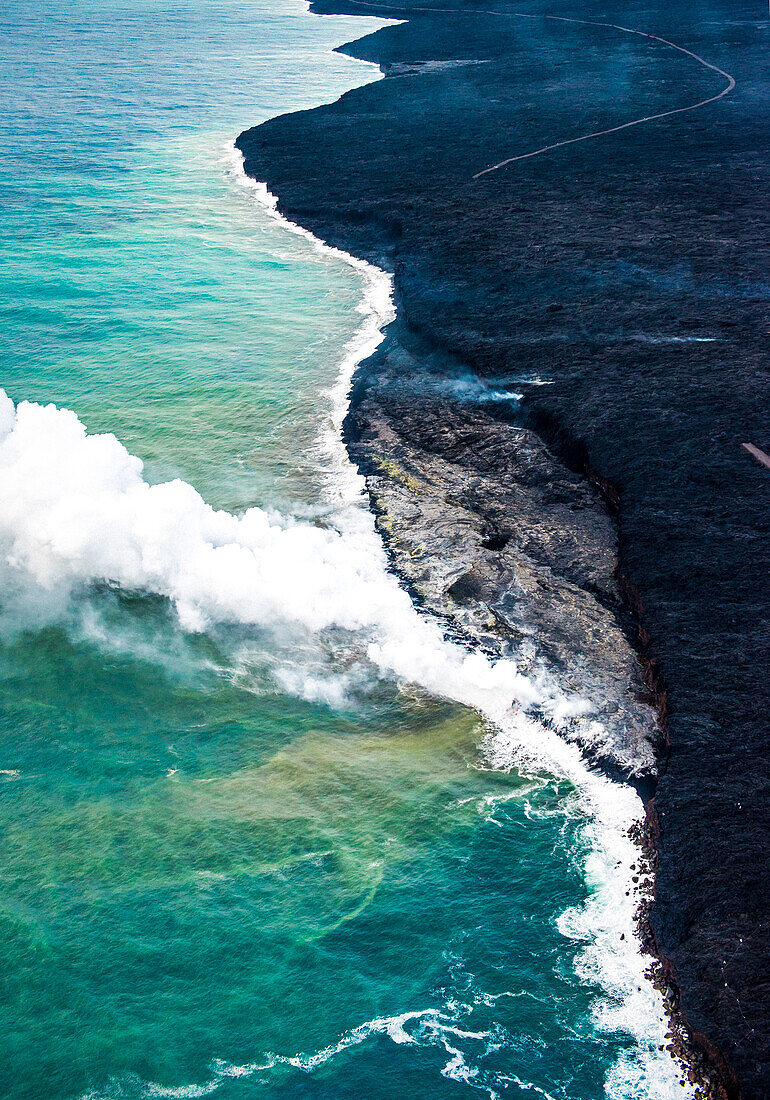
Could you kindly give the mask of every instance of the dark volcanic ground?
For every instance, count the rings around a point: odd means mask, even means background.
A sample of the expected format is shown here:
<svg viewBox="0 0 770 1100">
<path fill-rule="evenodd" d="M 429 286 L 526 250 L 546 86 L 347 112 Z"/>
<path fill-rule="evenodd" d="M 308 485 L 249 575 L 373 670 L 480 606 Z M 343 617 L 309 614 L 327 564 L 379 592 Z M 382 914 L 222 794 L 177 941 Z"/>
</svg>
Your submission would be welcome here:
<svg viewBox="0 0 770 1100">
<path fill-rule="evenodd" d="M 770 104 L 766 69 L 770 34 L 765 0 L 559 0 L 515 5 L 496 0 L 489 15 L 452 0 L 438 0 L 436 13 L 407 3 L 363 6 L 348 0 L 315 0 L 316 11 L 409 16 L 409 21 L 354 44 L 351 53 L 379 62 L 387 78 L 320 109 L 274 120 L 240 137 L 248 173 L 268 183 L 286 214 L 325 239 L 395 271 L 399 320 L 358 382 L 348 434 L 394 545 L 431 518 L 425 488 L 456 509 L 450 528 L 471 549 L 437 588 L 423 578 L 423 599 L 473 607 L 505 602 L 508 585 L 540 590 L 540 611 L 526 623 L 515 613 L 497 616 L 512 637 L 533 636 L 562 656 L 576 605 L 582 608 L 573 642 L 599 655 L 604 628 L 629 633 L 620 595 L 636 606 L 649 683 L 664 709 L 670 743 L 653 803 L 661 830 L 654 928 L 662 951 L 672 961 L 688 1024 L 722 1052 L 748 1098 L 770 1097 L 770 891 L 768 569 L 770 562 L 770 474 L 739 447 L 746 440 L 770 451 L 768 372 Z M 522 160 L 473 182 L 473 174 L 505 157 L 710 97 L 725 87 L 725 79 L 670 48 L 614 29 L 543 19 L 545 13 L 620 24 L 662 35 L 733 74 L 738 87 L 716 104 Z M 620 573 L 606 566 L 615 539 L 604 504 L 616 512 Z M 620 642 L 606 664 L 608 675 L 630 676 Z M 486 400 L 491 389 L 523 392 L 523 403 Z M 526 517 L 548 512 L 548 538 Z M 419 504 L 399 511 L 398 493 Z M 413 536 L 418 563 L 426 541 Z M 569 592 L 566 610 L 549 611 Z M 420 568 L 409 578 L 420 591 Z"/>
</svg>

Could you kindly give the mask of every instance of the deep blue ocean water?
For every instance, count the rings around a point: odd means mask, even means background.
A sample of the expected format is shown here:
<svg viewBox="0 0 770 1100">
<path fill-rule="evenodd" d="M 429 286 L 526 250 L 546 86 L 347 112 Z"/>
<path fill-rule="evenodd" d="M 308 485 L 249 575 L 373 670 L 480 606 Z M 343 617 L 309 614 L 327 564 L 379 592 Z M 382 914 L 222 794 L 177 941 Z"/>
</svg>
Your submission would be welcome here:
<svg viewBox="0 0 770 1100">
<path fill-rule="evenodd" d="M 0 402 L 0 1093 L 10 1100 L 182 1097 L 261 1098 L 545 1097 L 554 1100 L 685 1095 L 661 1042 L 660 1008 L 632 948 L 623 874 L 612 878 L 630 850 L 620 828 L 629 800 L 605 783 L 593 791 L 608 807 L 597 825 L 574 767 L 560 778 L 545 766 L 513 767 L 507 742 L 454 691 L 438 635 L 422 635 L 378 551 L 360 489 L 334 445 L 341 392 L 331 392 L 359 330 L 368 275 L 277 223 L 241 176 L 231 145 L 240 130 L 270 115 L 328 100 L 377 73 L 330 50 L 376 21 L 313 17 L 295 0 L 86 0 L 8 0 L 0 14 L 0 239 L 0 385 L 18 408 Z"/>
</svg>

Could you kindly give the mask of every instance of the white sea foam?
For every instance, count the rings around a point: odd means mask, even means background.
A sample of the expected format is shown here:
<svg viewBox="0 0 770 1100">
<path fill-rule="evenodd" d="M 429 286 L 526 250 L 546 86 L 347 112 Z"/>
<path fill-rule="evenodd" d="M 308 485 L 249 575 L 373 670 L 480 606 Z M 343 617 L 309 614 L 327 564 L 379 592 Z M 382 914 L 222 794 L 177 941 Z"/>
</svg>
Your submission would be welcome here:
<svg viewBox="0 0 770 1100">
<path fill-rule="evenodd" d="M 462 1051 L 450 1043 L 449 1036 L 485 1042 L 487 1034 L 460 1030 L 452 1025 L 450 1016 L 432 1007 L 369 1020 L 347 1031 L 334 1043 L 317 1051 L 290 1055 L 267 1053 L 256 1062 L 237 1065 L 216 1058 L 209 1067 L 210 1077 L 205 1082 L 170 1087 L 143 1080 L 133 1075 L 110 1081 L 103 1089 L 90 1091 L 78 1100 L 172 1100 L 207 1096 L 216 1091 L 229 1079 L 269 1078 L 290 1070 L 311 1073 L 344 1052 L 378 1037 L 386 1038 L 398 1046 L 439 1046 L 450 1056 L 441 1070 L 442 1075 L 459 1082 L 471 1084 L 482 1089 L 494 1100 L 498 1094 L 483 1081 L 476 1082 L 480 1071 L 468 1063 Z"/>
<path fill-rule="evenodd" d="M 619 1099 L 643 1094 L 653 1100 L 683 1095 L 674 1061 L 657 1049 L 665 1042 L 666 1024 L 661 998 L 644 976 L 645 963 L 635 936 L 632 870 L 639 854 L 627 833 L 643 812 L 636 793 L 589 770 L 577 744 L 558 735 L 558 724 L 584 722 L 591 738 L 590 702 L 561 698 L 548 680 L 522 676 L 511 659 L 494 662 L 446 640 L 438 623 L 420 616 L 392 573 L 363 497 L 363 482 L 347 458 L 340 432 L 354 366 L 377 346 L 392 311 L 391 281 L 386 274 L 315 240 L 306 230 L 290 226 L 318 249 L 345 260 L 362 274 L 366 287 L 361 330 L 349 349 L 331 396 L 331 417 L 324 441 L 334 518 L 326 527 L 281 518 L 254 507 L 239 516 L 211 508 L 189 484 L 179 480 L 152 486 L 143 478 L 142 463 L 112 435 L 89 435 L 73 411 L 25 402 L 15 404 L 0 390 L 0 570 L 6 608 L 23 603 L 38 616 L 61 615 L 76 595 L 96 584 L 165 596 L 186 632 L 224 623 L 297 630 L 310 634 L 344 632 L 351 646 L 364 650 L 375 668 L 477 709 L 495 725 L 483 747 L 489 767 L 504 768 L 534 762 L 570 779 L 580 793 L 591 851 L 584 870 L 591 892 L 588 904 L 561 916 L 562 934 L 582 943 L 578 976 L 605 991 L 596 1008 L 596 1027 L 632 1035 L 636 1048 L 615 1067 L 607 1082 L 608 1095 Z M 450 1056 L 444 1072 L 469 1083 L 475 1076 L 448 1037 L 453 1023 L 428 1010 L 361 1025 L 323 1051 L 282 1061 L 307 1069 L 382 1030 L 398 1043 L 413 1042 L 406 1022 L 431 1018 Z M 206 1095 L 226 1073 L 224 1069 L 214 1081 L 177 1093 L 149 1092 L 145 1095 Z M 252 191 L 278 217 L 273 199 L 257 184 Z M 527 712 L 550 713 L 554 725 L 548 728 Z M 317 688 L 295 685 L 299 693 Z"/>
</svg>

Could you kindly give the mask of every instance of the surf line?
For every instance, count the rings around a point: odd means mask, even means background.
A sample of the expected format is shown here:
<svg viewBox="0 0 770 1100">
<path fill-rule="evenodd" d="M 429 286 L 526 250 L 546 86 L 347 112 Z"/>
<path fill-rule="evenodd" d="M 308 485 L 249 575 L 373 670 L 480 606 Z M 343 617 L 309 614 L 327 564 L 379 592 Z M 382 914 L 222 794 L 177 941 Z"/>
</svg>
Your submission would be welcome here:
<svg viewBox="0 0 770 1100">
<path fill-rule="evenodd" d="M 649 976 L 649 957 L 643 951 L 638 922 L 638 905 L 653 886 L 652 869 L 643 861 L 635 834 L 644 819 L 644 806 L 632 785 L 617 783 L 587 765 L 583 747 L 526 714 L 527 686 L 506 677 L 506 658 L 492 665 L 484 655 L 447 640 L 437 620 L 421 616 L 410 602 L 410 620 L 400 632 L 370 649 L 370 660 L 435 695 L 471 708 L 488 721 L 490 729 L 480 749 L 483 768 L 506 772 L 517 766 L 543 768 L 573 784 L 579 795 L 588 851 L 581 869 L 589 887 L 585 900 L 560 912 L 556 923 L 564 939 L 580 946 L 574 961 L 575 974 L 581 985 L 601 989 L 594 1010 L 598 1035 L 624 1032 L 633 1042 L 634 1073 L 658 1100 L 676 1095 L 692 1100 L 692 1090 L 680 1089 L 680 1079 L 690 1066 L 669 1051 L 671 1021 L 664 998 Z M 363 339 L 356 338 L 342 364 L 339 381 L 332 390 L 332 419 L 322 444 L 335 461 L 328 487 L 340 504 L 354 505 L 365 526 L 365 558 L 389 568 L 380 554 L 382 544 L 365 503 L 366 483 L 350 459 L 341 431 L 349 405 L 349 389 L 355 368 L 382 342 L 385 325 L 395 317 L 391 275 L 315 237 L 313 233 L 284 217 L 266 184 L 246 175 L 243 154 L 233 147 L 228 159 L 236 181 L 249 189 L 271 218 L 291 232 L 306 239 L 317 252 L 345 261 L 364 275 L 367 286 Z M 619 1053 L 604 1082 L 608 1096 L 621 1100 L 626 1069 L 623 1053 Z M 432 640 L 424 628 L 431 624 L 442 632 Z"/>
<path fill-rule="evenodd" d="M 470 14 L 484 14 L 506 18 L 538 19 L 612 29 L 658 42 L 694 60 L 699 64 L 725 78 L 727 83 L 721 92 L 695 103 L 635 119 L 601 130 L 552 143 L 526 153 L 511 156 L 476 173 L 470 178 L 474 181 L 516 162 L 544 154 L 549 151 L 621 131 L 631 127 L 699 109 L 728 95 L 736 86 L 736 80 L 732 75 L 688 49 L 658 35 L 608 22 L 582 20 L 577 18 L 544 14 L 493 11 L 488 9 L 454 9 L 423 7 L 411 7 L 408 11 L 365 0 L 345 0 L 351 4 L 408 16 L 412 12 L 438 13 L 459 16 Z"/>
</svg>

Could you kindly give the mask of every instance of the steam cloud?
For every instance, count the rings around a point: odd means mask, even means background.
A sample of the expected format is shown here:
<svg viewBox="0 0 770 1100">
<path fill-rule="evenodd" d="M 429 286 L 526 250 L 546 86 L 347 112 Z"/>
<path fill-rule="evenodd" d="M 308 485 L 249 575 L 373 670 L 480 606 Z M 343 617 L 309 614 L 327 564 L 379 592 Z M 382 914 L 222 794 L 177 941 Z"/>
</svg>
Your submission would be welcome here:
<svg viewBox="0 0 770 1100">
<path fill-rule="evenodd" d="M 127 590 L 157 594 L 170 600 L 184 631 L 201 631 L 218 622 L 268 627 L 286 624 L 314 633 L 334 628 L 360 633 L 371 661 L 383 672 L 402 676 L 437 694 L 484 709 L 507 710 L 514 700 L 524 707 L 547 704 L 546 694 L 508 660 L 494 662 L 445 641 L 438 624 L 422 619 L 388 568 L 381 543 L 366 515 L 356 508 L 341 516 L 335 528 L 283 521 L 255 506 L 239 516 L 210 507 L 193 487 L 180 479 L 152 486 L 144 479 L 142 463 L 111 434 L 89 435 L 75 413 L 55 406 L 13 401 L 0 389 L 0 559 L 8 589 L 46 597 L 55 608 L 92 584 L 108 583 Z"/>
</svg>

